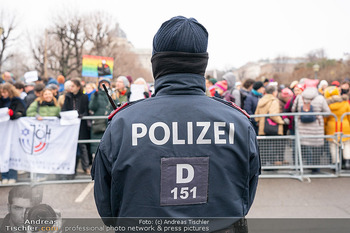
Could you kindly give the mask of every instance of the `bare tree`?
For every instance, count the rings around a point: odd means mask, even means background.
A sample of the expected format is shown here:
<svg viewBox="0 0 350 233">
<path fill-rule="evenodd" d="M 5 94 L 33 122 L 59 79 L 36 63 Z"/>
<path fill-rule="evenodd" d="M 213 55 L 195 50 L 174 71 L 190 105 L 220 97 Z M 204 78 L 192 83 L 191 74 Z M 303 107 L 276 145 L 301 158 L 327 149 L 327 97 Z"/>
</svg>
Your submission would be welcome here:
<svg viewBox="0 0 350 233">
<path fill-rule="evenodd" d="M 47 53 L 49 57 L 48 62 L 49 68 L 53 71 L 64 76 L 68 76 L 74 73 L 76 75 L 81 73 L 82 63 L 82 57 L 84 45 L 87 40 L 84 33 L 83 26 L 84 19 L 79 16 L 75 16 L 67 19 L 60 18 L 55 22 L 53 27 L 48 30 L 48 39 L 50 42 L 47 49 Z"/>
<path fill-rule="evenodd" d="M 140 57 L 133 51 L 133 47 L 130 42 L 126 39 L 126 35 L 118 23 L 111 26 L 112 17 L 105 13 L 99 11 L 89 15 L 81 16 L 72 13 L 67 16 L 56 17 L 53 22 L 53 26 L 47 29 L 47 37 L 39 39 L 37 43 L 32 48 L 32 54 L 36 63 L 36 69 L 42 74 L 45 68 L 44 63 L 46 57 L 49 73 L 56 75 L 61 74 L 65 76 L 72 76 L 76 75 L 80 76 L 82 69 L 82 56 L 85 54 L 101 56 L 114 58 L 114 65 L 113 76 L 124 75 L 141 76 L 150 80 L 152 79 L 150 72 L 140 64 Z"/>
<path fill-rule="evenodd" d="M 90 48 L 88 53 L 92 55 L 107 56 L 111 55 L 111 50 L 115 47 L 115 43 L 113 43 L 113 39 L 119 37 L 118 30 L 116 34 L 115 32 L 110 24 L 112 20 L 111 16 L 103 12 L 96 12 L 86 17 L 86 22 L 84 26 L 84 30 L 86 37 L 90 44 Z"/>
<path fill-rule="evenodd" d="M 3 64 L 12 57 L 14 56 L 14 54 L 9 52 L 8 50 L 13 44 L 17 39 L 17 38 L 13 36 L 13 32 L 16 28 L 17 24 L 16 23 L 16 18 L 14 14 L 12 16 L 10 13 L 6 12 L 2 9 L 0 12 L 0 63 L 0 73 L 2 70 Z"/>
<path fill-rule="evenodd" d="M 318 49 L 310 51 L 307 55 L 308 61 L 312 63 L 317 61 L 317 60 L 326 58 L 326 54 L 324 49 L 322 48 L 320 49 Z"/>
<path fill-rule="evenodd" d="M 34 69 L 39 72 L 37 73 L 41 76 L 43 76 L 45 71 L 45 66 L 44 68 L 45 60 L 45 36 L 42 36 L 35 40 L 35 42 L 31 41 L 30 42 L 30 48 L 31 54 L 34 60 Z"/>
</svg>

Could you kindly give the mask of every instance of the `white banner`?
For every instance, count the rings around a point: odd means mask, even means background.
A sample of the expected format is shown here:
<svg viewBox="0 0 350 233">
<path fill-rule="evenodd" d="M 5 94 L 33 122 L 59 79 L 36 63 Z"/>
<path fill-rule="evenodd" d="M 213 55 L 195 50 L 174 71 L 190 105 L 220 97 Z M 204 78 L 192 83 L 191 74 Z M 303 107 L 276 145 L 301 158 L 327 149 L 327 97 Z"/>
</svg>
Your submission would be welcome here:
<svg viewBox="0 0 350 233">
<path fill-rule="evenodd" d="M 59 119 L 55 117 L 45 117 L 44 120 L 40 121 L 30 117 L 23 117 L 14 121 L 10 126 L 13 130 L 8 130 L 3 132 L 12 132 L 10 158 L 8 165 L 8 167 L 17 170 L 22 170 L 30 172 L 57 174 L 73 174 L 75 169 L 75 165 L 77 145 L 80 123 L 71 125 L 60 125 Z M 6 168 L 0 168 L 2 169 L 6 172 Z M 1 157 L 3 156 L 1 152 Z"/>
<path fill-rule="evenodd" d="M 12 121 L 8 120 L 6 121 L 1 121 L 0 124 L 0 171 L 3 172 L 8 172 L 9 168 L 10 153 L 11 143 L 12 137 L 11 139 L 12 130 L 13 126 Z"/>
</svg>

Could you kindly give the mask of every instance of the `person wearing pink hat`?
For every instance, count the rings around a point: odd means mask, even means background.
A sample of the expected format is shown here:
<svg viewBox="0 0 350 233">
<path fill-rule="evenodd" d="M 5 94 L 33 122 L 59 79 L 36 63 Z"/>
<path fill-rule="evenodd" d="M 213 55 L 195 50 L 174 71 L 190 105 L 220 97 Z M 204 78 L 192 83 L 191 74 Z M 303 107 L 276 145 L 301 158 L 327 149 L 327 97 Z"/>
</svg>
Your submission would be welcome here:
<svg viewBox="0 0 350 233">
<path fill-rule="evenodd" d="M 220 81 L 216 82 L 214 86 L 215 86 L 215 88 L 216 92 L 214 96 L 216 97 L 223 98 L 223 92 L 224 94 L 227 90 L 227 84 L 226 80 L 222 80 L 224 81 Z"/>
<path fill-rule="evenodd" d="M 283 109 L 286 104 L 293 96 L 294 95 L 292 91 L 288 88 L 285 88 L 279 93 L 278 98 L 280 102 L 280 109 L 282 113 L 283 111 Z"/>
</svg>

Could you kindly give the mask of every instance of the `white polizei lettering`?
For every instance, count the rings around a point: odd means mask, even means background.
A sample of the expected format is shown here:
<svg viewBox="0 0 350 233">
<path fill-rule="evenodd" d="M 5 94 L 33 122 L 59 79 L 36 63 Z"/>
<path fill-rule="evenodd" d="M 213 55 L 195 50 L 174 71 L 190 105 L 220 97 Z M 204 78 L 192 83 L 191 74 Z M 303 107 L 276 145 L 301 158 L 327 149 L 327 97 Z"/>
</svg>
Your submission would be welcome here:
<svg viewBox="0 0 350 233">
<path fill-rule="evenodd" d="M 181 145 L 185 144 L 185 140 L 183 139 L 179 139 L 178 136 L 178 122 L 172 122 L 172 128 L 173 144 L 175 145 L 179 145 L 183 144 Z"/>
<path fill-rule="evenodd" d="M 203 128 L 200 134 L 197 139 L 196 143 L 199 144 L 211 144 L 211 139 L 204 139 L 205 136 L 208 131 L 208 130 L 210 126 L 210 122 L 197 122 L 197 126 L 199 126 L 203 127 Z"/>
<path fill-rule="evenodd" d="M 149 137 L 152 143 L 156 144 L 157 145 L 163 145 L 168 142 L 168 141 L 170 137 L 170 130 L 168 126 L 165 123 L 161 122 L 157 122 L 153 124 L 152 124 L 149 130 Z M 157 127 L 161 127 L 162 128 L 164 132 L 164 136 L 163 139 L 159 140 L 155 137 L 155 130 Z"/>
<path fill-rule="evenodd" d="M 138 144 L 138 139 L 144 137 L 147 133 L 147 129 L 146 125 L 145 125 L 141 123 L 136 123 L 132 124 L 132 146 L 137 146 Z M 138 134 L 138 129 L 141 129 L 141 132 L 139 133 Z"/>
<path fill-rule="evenodd" d="M 189 144 L 193 144 L 193 123 L 191 122 L 187 122 L 187 143 Z"/>
<path fill-rule="evenodd" d="M 177 184 L 184 183 L 188 183 L 192 181 L 194 177 L 194 169 L 192 165 L 188 164 L 176 164 L 176 182 Z M 182 172 L 185 170 L 187 170 L 187 177 L 183 177 L 184 173 Z"/>
<path fill-rule="evenodd" d="M 226 139 L 220 139 L 220 135 L 225 135 L 225 131 L 224 130 L 220 130 L 219 127 L 225 127 L 226 125 L 226 123 L 224 122 L 214 122 L 214 132 L 215 144 L 226 144 Z"/>
<path fill-rule="evenodd" d="M 235 123 L 217 122 L 186 122 L 187 130 L 181 132 L 183 133 L 187 132 L 187 135 L 183 135 L 184 138 L 179 138 L 179 122 L 172 122 L 172 125 L 170 127 L 163 122 L 155 122 L 148 128 L 145 124 L 141 123 L 132 123 L 132 146 L 139 146 L 139 139 L 143 138 L 148 134 L 150 141 L 156 145 L 165 145 L 170 139 L 173 145 L 180 145 L 205 144 L 209 144 L 213 143 L 218 144 L 234 144 L 235 130 Z M 194 131 L 194 127 L 202 127 L 199 134 L 195 140 Z M 156 129 L 158 133 L 156 139 Z M 213 131 L 211 131 L 211 127 L 213 127 Z M 210 136 L 208 133 L 210 130 Z M 162 134 L 164 131 L 164 135 Z"/>
<path fill-rule="evenodd" d="M 229 129 L 229 142 L 230 144 L 234 144 L 234 136 L 235 128 L 234 123 L 230 123 L 229 126 L 230 126 Z"/>
</svg>

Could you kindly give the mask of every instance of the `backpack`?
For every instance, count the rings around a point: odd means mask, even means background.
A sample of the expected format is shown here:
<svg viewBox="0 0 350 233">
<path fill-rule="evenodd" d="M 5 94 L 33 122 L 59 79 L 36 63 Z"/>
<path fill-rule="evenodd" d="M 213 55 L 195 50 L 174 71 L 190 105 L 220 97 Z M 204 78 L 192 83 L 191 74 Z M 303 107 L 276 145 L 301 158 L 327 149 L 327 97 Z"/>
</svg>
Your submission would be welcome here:
<svg viewBox="0 0 350 233">
<path fill-rule="evenodd" d="M 301 122 L 304 123 L 311 123 L 317 120 L 316 115 L 301 115 L 300 118 Z M 311 103 L 306 104 L 303 98 L 303 105 L 301 107 L 301 113 L 310 113 L 314 112 L 313 109 L 313 105 L 312 107 Z"/>
</svg>

